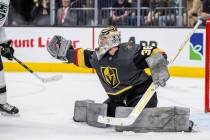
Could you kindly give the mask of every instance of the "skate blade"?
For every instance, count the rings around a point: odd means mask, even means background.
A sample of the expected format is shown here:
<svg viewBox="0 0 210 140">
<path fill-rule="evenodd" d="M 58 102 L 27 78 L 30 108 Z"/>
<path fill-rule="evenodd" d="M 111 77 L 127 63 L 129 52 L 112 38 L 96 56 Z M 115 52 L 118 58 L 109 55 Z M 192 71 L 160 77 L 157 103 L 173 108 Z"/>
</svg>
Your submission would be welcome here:
<svg viewBox="0 0 210 140">
<path fill-rule="evenodd" d="M 19 112 L 18 114 L 9 114 L 5 112 L 1 112 L 0 110 L 0 115 L 4 117 L 20 117 L 20 116 Z"/>
</svg>

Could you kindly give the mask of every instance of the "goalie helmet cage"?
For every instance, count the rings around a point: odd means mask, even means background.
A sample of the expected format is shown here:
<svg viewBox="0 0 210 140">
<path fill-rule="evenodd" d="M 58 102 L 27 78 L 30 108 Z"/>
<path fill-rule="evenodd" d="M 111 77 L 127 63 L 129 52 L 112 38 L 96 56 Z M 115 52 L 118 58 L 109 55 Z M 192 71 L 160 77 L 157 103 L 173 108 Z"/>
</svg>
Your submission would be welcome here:
<svg viewBox="0 0 210 140">
<path fill-rule="evenodd" d="M 209 76 L 210 72 L 209 73 L 210 69 L 210 20 L 209 18 L 206 22 L 206 52 L 205 56 L 206 54 L 205 61 L 205 112 L 210 112 L 210 74 Z"/>
</svg>

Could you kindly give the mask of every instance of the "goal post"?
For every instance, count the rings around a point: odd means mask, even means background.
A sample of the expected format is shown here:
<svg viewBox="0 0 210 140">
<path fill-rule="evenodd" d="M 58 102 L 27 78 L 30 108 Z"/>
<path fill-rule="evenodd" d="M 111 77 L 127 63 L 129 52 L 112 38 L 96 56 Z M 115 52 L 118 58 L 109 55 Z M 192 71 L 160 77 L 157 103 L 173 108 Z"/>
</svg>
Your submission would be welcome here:
<svg viewBox="0 0 210 140">
<path fill-rule="evenodd" d="M 210 98 L 209 100 L 210 95 L 209 97 L 210 91 L 210 84 L 209 79 L 210 81 L 210 74 L 209 76 L 210 72 L 209 73 L 210 69 L 210 19 L 207 19 L 206 24 L 206 44 L 205 59 L 205 112 L 210 112 Z"/>
</svg>

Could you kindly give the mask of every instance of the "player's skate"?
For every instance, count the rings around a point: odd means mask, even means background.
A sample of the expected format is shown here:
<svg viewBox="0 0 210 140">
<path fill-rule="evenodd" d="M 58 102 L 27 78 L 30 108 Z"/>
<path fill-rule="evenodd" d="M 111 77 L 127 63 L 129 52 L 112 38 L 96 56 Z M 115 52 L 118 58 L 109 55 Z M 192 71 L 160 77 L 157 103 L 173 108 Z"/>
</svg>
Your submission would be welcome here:
<svg viewBox="0 0 210 140">
<path fill-rule="evenodd" d="M 0 104 L 0 114 L 4 116 L 19 116 L 19 115 L 18 112 L 19 114 L 19 109 L 18 108 L 7 103 L 3 104 Z"/>
</svg>

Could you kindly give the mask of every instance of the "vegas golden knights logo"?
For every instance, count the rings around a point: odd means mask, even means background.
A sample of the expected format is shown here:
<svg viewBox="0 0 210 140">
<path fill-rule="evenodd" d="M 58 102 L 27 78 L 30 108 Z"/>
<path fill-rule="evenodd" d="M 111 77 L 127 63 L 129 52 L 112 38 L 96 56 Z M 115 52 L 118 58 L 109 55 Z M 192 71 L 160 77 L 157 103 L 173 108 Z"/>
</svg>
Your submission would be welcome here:
<svg viewBox="0 0 210 140">
<path fill-rule="evenodd" d="M 101 71 L 103 78 L 106 83 L 114 88 L 116 88 L 120 83 L 119 78 L 118 80 L 118 76 L 117 69 L 116 68 L 106 67 L 101 67 Z"/>
</svg>

